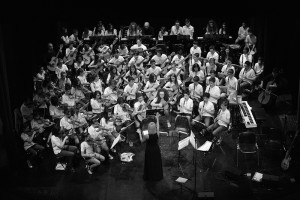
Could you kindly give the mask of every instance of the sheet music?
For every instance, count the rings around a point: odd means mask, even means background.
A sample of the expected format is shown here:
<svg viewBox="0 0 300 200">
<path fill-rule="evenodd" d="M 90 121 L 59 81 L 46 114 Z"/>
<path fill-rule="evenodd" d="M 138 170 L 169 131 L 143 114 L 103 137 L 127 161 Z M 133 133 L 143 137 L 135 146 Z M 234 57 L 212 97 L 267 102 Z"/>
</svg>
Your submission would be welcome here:
<svg viewBox="0 0 300 200">
<path fill-rule="evenodd" d="M 193 132 L 191 130 L 190 138 L 190 142 L 192 146 L 196 149 L 197 149 L 196 145 L 195 136 Z"/>
<path fill-rule="evenodd" d="M 148 130 L 144 130 L 143 133 L 143 135 L 148 135 L 148 133 L 149 135 Z"/>
<path fill-rule="evenodd" d="M 185 183 L 188 179 L 182 177 L 178 177 L 176 180 L 176 182 L 183 183 Z"/>
<path fill-rule="evenodd" d="M 253 176 L 252 180 L 259 182 L 261 182 L 263 177 L 263 174 L 258 172 L 255 172 L 254 176 Z"/>
<path fill-rule="evenodd" d="M 210 148 L 212 144 L 212 142 L 211 141 L 207 141 L 201 146 L 196 150 L 204 151 L 208 151 Z"/>
<path fill-rule="evenodd" d="M 182 140 L 178 142 L 178 150 L 180 150 L 189 145 L 190 139 L 190 137 L 187 137 Z"/>
<path fill-rule="evenodd" d="M 121 135 L 119 134 L 114 140 L 112 145 L 111 148 L 111 149 L 119 142 Z"/>
</svg>

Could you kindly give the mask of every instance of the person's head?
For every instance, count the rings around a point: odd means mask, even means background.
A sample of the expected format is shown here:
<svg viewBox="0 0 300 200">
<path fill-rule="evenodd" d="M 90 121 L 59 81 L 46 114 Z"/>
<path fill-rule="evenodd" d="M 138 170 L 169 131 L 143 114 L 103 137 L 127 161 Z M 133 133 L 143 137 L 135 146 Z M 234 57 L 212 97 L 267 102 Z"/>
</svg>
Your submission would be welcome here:
<svg viewBox="0 0 300 200">
<path fill-rule="evenodd" d="M 232 62 L 232 58 L 230 57 L 229 56 L 226 60 L 227 65 L 230 66 L 231 66 Z"/>
<path fill-rule="evenodd" d="M 137 69 L 136 71 L 136 66 L 135 65 L 131 65 L 130 68 L 130 72 L 132 73 L 136 73 Z"/>
<path fill-rule="evenodd" d="M 174 83 L 177 84 L 177 79 L 175 74 L 171 74 L 170 76 L 170 80 L 169 81 Z"/>
<path fill-rule="evenodd" d="M 250 36 L 253 35 L 253 31 L 250 27 L 248 30 L 248 33 Z"/>
<path fill-rule="evenodd" d="M 209 50 L 212 54 L 213 53 L 215 52 L 215 48 L 212 44 L 209 48 Z"/>
<path fill-rule="evenodd" d="M 183 52 L 182 49 L 179 49 L 177 53 L 178 55 L 182 56 Z"/>
<path fill-rule="evenodd" d="M 138 101 L 141 102 L 144 100 L 144 97 L 142 93 L 141 92 L 137 92 L 137 96 L 136 96 Z"/>
<path fill-rule="evenodd" d="M 194 48 L 198 47 L 198 41 L 196 40 L 193 41 L 193 46 Z"/>
<path fill-rule="evenodd" d="M 200 80 L 199 76 L 195 76 L 193 79 L 194 84 L 197 85 L 198 85 Z"/>
<path fill-rule="evenodd" d="M 192 67 L 192 71 L 195 72 L 196 72 L 200 71 L 200 67 L 198 63 L 194 63 Z"/>
<path fill-rule="evenodd" d="M 62 71 L 61 74 L 61 78 L 64 79 L 66 78 L 67 74 L 65 71 Z"/>
<path fill-rule="evenodd" d="M 71 94 L 71 91 L 72 87 L 70 83 L 66 83 L 65 86 L 65 90 L 66 94 Z"/>
<path fill-rule="evenodd" d="M 99 80 L 99 76 L 96 72 L 93 76 L 94 82 L 100 81 Z"/>
<path fill-rule="evenodd" d="M 216 71 L 214 70 L 210 70 L 210 77 L 211 77 L 215 78 L 216 76 Z"/>
<path fill-rule="evenodd" d="M 101 99 L 101 95 L 100 91 L 95 91 L 93 95 L 94 99 Z"/>
<path fill-rule="evenodd" d="M 45 67 L 41 66 L 39 68 L 39 73 L 40 73 L 44 72 L 44 68 Z"/>
<path fill-rule="evenodd" d="M 189 19 L 185 19 L 185 23 L 187 27 L 188 26 L 190 25 L 190 20 Z"/>
<path fill-rule="evenodd" d="M 84 70 L 81 68 L 78 69 L 78 73 L 81 77 L 84 73 Z"/>
<path fill-rule="evenodd" d="M 264 60 L 263 62 L 263 57 L 258 57 L 258 64 L 263 64 Z"/>
<path fill-rule="evenodd" d="M 222 28 L 225 29 L 226 29 L 226 23 L 224 21 L 222 24 Z"/>
<path fill-rule="evenodd" d="M 53 44 L 52 43 L 48 43 L 48 50 L 51 51 L 53 50 Z"/>
<path fill-rule="evenodd" d="M 244 64 L 244 67 L 247 69 L 251 67 L 251 63 L 248 61 L 247 60 Z"/>
<path fill-rule="evenodd" d="M 63 59 L 62 58 L 58 58 L 58 66 L 61 67 L 63 63 Z"/>
<path fill-rule="evenodd" d="M 210 87 L 214 87 L 215 85 L 215 81 L 216 81 L 215 77 L 210 77 L 209 79 L 209 83 Z"/>
<path fill-rule="evenodd" d="M 150 62 L 151 67 L 154 68 L 156 67 L 156 61 L 153 59 L 151 59 Z"/>
<path fill-rule="evenodd" d="M 209 64 L 212 65 L 216 64 L 215 63 L 215 59 L 214 58 L 210 58 L 209 60 Z"/>
<path fill-rule="evenodd" d="M 244 22 L 242 22 L 242 27 L 246 28 L 244 27 L 246 27 L 246 23 Z"/>
<path fill-rule="evenodd" d="M 78 37 L 78 29 L 73 29 L 73 35 L 77 37 Z"/>
<path fill-rule="evenodd" d="M 228 105 L 228 100 L 226 99 L 224 100 L 223 100 L 221 104 L 221 108 L 223 111 L 227 109 Z"/>
<path fill-rule="evenodd" d="M 160 30 L 161 32 L 165 32 L 165 26 L 162 26 Z"/>
<path fill-rule="evenodd" d="M 134 83 L 134 78 L 131 76 L 128 77 L 128 81 L 129 83 L 128 84 L 132 87 Z"/>
<path fill-rule="evenodd" d="M 117 74 L 117 68 L 115 67 L 111 67 L 111 73 L 116 74 Z"/>
<path fill-rule="evenodd" d="M 136 42 L 139 47 L 142 43 L 141 39 L 137 39 Z"/>
<path fill-rule="evenodd" d="M 226 47 L 225 49 L 225 53 L 228 54 L 230 53 L 230 47 Z"/>
<path fill-rule="evenodd" d="M 248 54 L 249 50 L 246 46 L 243 50 L 243 54 Z"/>
<path fill-rule="evenodd" d="M 94 144 L 93 143 L 93 137 L 92 139 L 91 135 L 87 135 L 85 138 L 85 141 L 90 145 Z"/>
<path fill-rule="evenodd" d="M 208 102 L 209 97 L 210 99 L 210 94 L 206 92 L 203 94 L 203 100 L 204 102 Z"/>
<path fill-rule="evenodd" d="M 160 56 L 162 55 L 162 51 L 159 47 L 156 51 L 157 56 L 161 57 Z"/>
<path fill-rule="evenodd" d="M 184 96 L 183 96 L 185 99 L 186 100 L 190 99 L 189 98 L 189 90 L 187 88 L 183 93 Z"/>
<path fill-rule="evenodd" d="M 120 106 L 124 106 L 123 105 L 125 102 L 123 97 L 118 97 L 117 102 Z"/>
<path fill-rule="evenodd" d="M 197 61 L 198 61 L 200 56 L 199 53 L 195 53 L 194 55 L 194 59 Z"/>
<path fill-rule="evenodd" d="M 69 45 L 69 49 L 72 49 L 74 45 L 73 42 L 70 42 Z"/>
<path fill-rule="evenodd" d="M 175 21 L 175 26 L 178 28 L 180 25 L 180 21 L 178 20 Z"/>
<path fill-rule="evenodd" d="M 156 80 L 156 75 L 153 73 L 152 72 L 149 76 L 149 81 L 150 83 L 154 83 Z"/>
<path fill-rule="evenodd" d="M 50 100 L 51 104 L 51 105 L 56 106 L 58 106 L 59 102 L 59 100 L 58 96 L 54 95 L 56 96 L 52 96 Z"/>
<path fill-rule="evenodd" d="M 111 83 L 108 85 L 112 88 L 116 87 L 117 83 L 117 81 L 113 79 L 109 82 Z"/>
<path fill-rule="evenodd" d="M 116 51 L 114 55 L 114 58 L 117 59 L 119 58 L 119 53 Z"/>
<path fill-rule="evenodd" d="M 228 69 L 227 74 L 229 78 L 232 78 L 234 75 L 234 70 L 232 69 Z"/>
<path fill-rule="evenodd" d="M 144 28 L 147 29 L 148 29 L 150 25 L 149 26 L 149 22 L 145 22 L 144 24 Z"/>
</svg>

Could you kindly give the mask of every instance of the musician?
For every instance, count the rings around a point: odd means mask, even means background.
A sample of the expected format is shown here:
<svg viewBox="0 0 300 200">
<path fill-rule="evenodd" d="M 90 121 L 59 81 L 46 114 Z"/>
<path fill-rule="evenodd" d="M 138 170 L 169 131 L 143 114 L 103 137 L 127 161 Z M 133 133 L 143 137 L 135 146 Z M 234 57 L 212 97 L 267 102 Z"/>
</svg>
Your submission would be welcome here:
<svg viewBox="0 0 300 200">
<path fill-rule="evenodd" d="M 209 80 L 209 85 L 207 85 L 205 92 L 209 93 L 210 94 L 209 101 L 213 103 L 216 107 L 221 94 L 220 88 L 216 85 L 216 79 L 215 77 L 211 77 Z"/>
<path fill-rule="evenodd" d="M 75 127 L 75 120 L 73 116 L 75 111 L 72 109 L 70 109 L 66 107 L 64 109 L 64 117 L 60 119 L 60 127 L 61 131 L 65 134 L 69 136 L 69 138 L 73 140 L 76 146 L 79 146 L 80 142 L 79 143 L 79 139 L 77 135 L 75 135 L 76 132 Z"/>
<path fill-rule="evenodd" d="M 110 151 L 106 142 L 105 135 L 104 131 L 102 130 L 98 121 L 96 120 L 98 119 L 93 119 L 93 122 L 91 126 L 89 126 L 88 131 L 89 135 L 93 140 L 96 144 L 96 149 L 94 150 L 98 153 L 100 153 L 103 149 L 110 160 L 114 158 L 113 157 L 109 152 Z"/>
<path fill-rule="evenodd" d="M 252 29 L 249 28 L 248 30 L 248 34 L 245 39 L 245 47 L 247 47 L 252 50 L 255 51 L 256 44 L 257 40 L 257 38 L 253 33 Z"/>
<path fill-rule="evenodd" d="M 156 65 L 160 65 L 161 68 L 164 67 L 167 62 L 169 62 L 169 60 L 166 54 L 163 54 L 161 49 L 160 48 L 156 50 L 156 55 L 153 56 L 150 61 L 153 60 L 154 60 Z"/>
<path fill-rule="evenodd" d="M 219 58 L 219 54 L 215 51 L 215 48 L 212 44 L 209 48 L 209 52 L 207 54 L 206 59 L 209 60 L 212 58 L 214 58 L 214 61 L 217 62 L 218 62 Z"/>
<path fill-rule="evenodd" d="M 233 77 L 235 74 L 235 69 L 233 65 L 232 67 L 232 59 L 230 56 L 226 61 L 227 64 L 222 66 L 221 72 L 218 73 L 219 77 L 221 80 L 220 79 L 220 84 L 218 85 L 224 85 L 225 83 L 225 78 L 226 78 L 228 74 L 228 70 L 230 70 L 230 68 L 233 72 Z"/>
<path fill-rule="evenodd" d="M 122 80 L 121 76 L 116 67 L 112 66 L 110 67 L 110 71 L 108 75 L 106 81 L 107 86 L 111 80 L 115 80 L 117 82 L 117 86 L 119 86 L 122 82 Z"/>
<path fill-rule="evenodd" d="M 171 125 L 169 119 L 169 110 L 168 99 L 169 101 L 168 93 L 166 89 L 161 89 L 156 93 L 158 94 L 151 103 L 152 109 L 161 109 L 165 115 L 167 119 L 167 124 L 170 129 Z"/>
<path fill-rule="evenodd" d="M 189 19 L 185 19 L 185 24 L 182 29 L 183 35 L 189 35 L 191 40 L 193 39 L 194 29 L 194 27 L 190 24 L 190 20 Z"/>
<path fill-rule="evenodd" d="M 198 63 L 194 63 L 192 66 L 191 71 L 190 69 L 189 75 L 190 79 L 192 79 L 196 77 L 200 78 L 199 79 L 199 81 L 197 82 L 204 83 L 205 83 L 205 77 L 204 73 L 200 68 L 199 64 Z"/>
<path fill-rule="evenodd" d="M 230 122 L 230 112 L 227 107 L 228 107 L 228 102 L 229 101 L 225 100 L 221 103 L 221 108 L 218 112 L 218 114 L 216 118 L 214 119 L 214 123 L 207 128 L 202 130 L 201 133 L 201 134 L 205 134 L 206 132 L 211 133 L 214 137 L 212 141 L 213 142 L 215 142 L 222 132 L 227 130 L 229 126 Z M 220 139 L 217 143 L 217 144 L 221 142 Z"/>
<path fill-rule="evenodd" d="M 203 88 L 201 84 L 199 84 L 200 78 L 197 76 L 196 75 L 193 79 L 193 83 L 189 84 L 189 86 L 188 86 L 191 98 L 192 99 L 193 99 L 195 103 L 199 103 L 202 95 L 203 95 Z"/>
<path fill-rule="evenodd" d="M 49 111 L 50 115 L 55 122 L 55 119 L 61 119 L 64 115 L 63 110 L 59 108 L 59 98 L 55 95 L 56 96 L 52 96 L 50 100 L 51 100 L 51 105 L 49 107 Z"/>
<path fill-rule="evenodd" d="M 52 43 L 48 43 L 47 47 L 47 51 L 43 56 L 43 63 L 44 65 L 48 65 L 48 64 L 51 60 L 52 58 L 56 57 L 57 52 L 54 50 L 53 45 Z M 61 54 L 62 54 L 62 50 L 60 47 L 59 52 Z M 61 56 L 63 55 L 59 55 L 57 56 Z"/>
<path fill-rule="evenodd" d="M 95 53 L 93 49 L 90 45 L 86 43 L 85 45 L 84 43 L 84 45 L 81 52 L 82 55 L 85 63 L 88 64 L 89 64 L 87 58 L 85 57 L 88 57 L 92 60 L 94 60 L 95 56 Z"/>
<path fill-rule="evenodd" d="M 94 142 L 93 138 L 89 135 L 85 137 L 85 141 L 81 143 L 80 148 L 81 146 L 81 155 L 88 163 L 92 163 L 90 166 L 89 164 L 87 170 L 89 174 L 91 174 L 93 173 L 93 169 L 101 164 L 105 159 L 106 158 L 102 155 L 98 153 L 94 150 Z"/>
<path fill-rule="evenodd" d="M 84 105 L 87 103 L 90 96 L 91 92 L 90 90 L 84 87 L 83 86 L 78 78 L 77 78 L 75 79 L 74 80 L 74 87 L 72 89 L 72 94 L 76 95 L 75 96 L 76 101 L 81 104 Z"/>
<path fill-rule="evenodd" d="M 99 43 L 100 43 L 99 47 L 97 49 L 98 53 L 99 51 L 98 55 L 100 55 L 106 58 L 109 58 L 110 56 L 111 51 L 110 47 L 106 44 L 104 42 L 100 41 Z"/>
<path fill-rule="evenodd" d="M 33 140 L 37 132 L 37 131 L 30 130 L 30 125 L 29 123 L 25 123 L 24 126 L 24 128 L 21 134 L 21 139 L 23 140 L 24 144 L 24 150 L 30 154 L 30 156 L 27 160 L 28 167 L 31 168 L 33 167 L 31 163 L 36 157 L 42 158 L 42 150 L 43 152 L 45 148 L 41 145 L 35 142 L 33 142 Z"/>
<path fill-rule="evenodd" d="M 242 22 L 242 26 L 240 27 L 239 28 L 238 32 L 238 36 L 236 40 L 235 39 L 235 43 L 239 43 L 241 41 L 245 40 L 246 36 L 248 35 L 248 31 L 249 27 L 247 26 L 245 22 Z"/>
<path fill-rule="evenodd" d="M 145 70 L 144 69 L 143 65 L 144 57 L 140 55 L 138 54 L 140 53 L 136 52 L 133 57 L 132 57 L 128 63 L 128 67 L 132 66 L 130 65 L 135 65 L 137 69 L 141 70 Z"/>
<path fill-rule="evenodd" d="M 232 51 L 231 51 L 229 46 L 225 47 L 227 48 L 221 47 L 221 49 L 219 58 L 219 62 L 224 63 L 225 63 L 228 58 L 231 57 L 231 59 L 232 59 L 234 55 L 233 55 Z"/>
<path fill-rule="evenodd" d="M 78 29 L 73 29 L 73 34 L 69 36 L 70 43 L 77 44 L 80 42 L 78 35 Z"/>
<path fill-rule="evenodd" d="M 66 145 L 66 142 L 67 144 L 69 137 L 64 135 L 62 130 L 61 132 L 59 128 L 54 128 L 52 133 L 51 140 L 52 145 L 54 154 L 58 157 L 63 156 L 63 157 L 67 157 L 67 169 L 72 172 L 76 172 L 75 171 L 73 164 L 73 161 L 74 157 L 77 153 L 78 152 L 78 148 L 76 146 L 70 145 Z"/>
<path fill-rule="evenodd" d="M 69 55 L 74 53 L 76 49 L 74 46 L 73 42 L 70 42 L 68 45 L 68 46 L 65 51 L 65 57 L 68 57 Z"/>
<path fill-rule="evenodd" d="M 64 45 L 68 45 L 70 41 L 69 39 L 68 32 L 67 28 L 63 27 L 62 26 L 62 31 L 60 39 L 62 40 L 60 41 L 64 43 Z"/>
<path fill-rule="evenodd" d="M 139 81 L 139 77 L 142 77 L 143 79 L 143 74 L 139 71 L 141 70 L 137 70 L 135 66 L 133 64 L 129 69 L 129 70 L 125 75 L 123 78 L 124 81 L 128 83 L 129 82 L 128 78 L 131 77 L 133 78 L 135 83 L 138 83 Z"/>
<path fill-rule="evenodd" d="M 238 80 L 236 79 L 234 75 L 234 71 L 233 69 L 229 69 L 227 72 L 227 77 L 225 78 L 226 94 L 227 95 L 229 100 L 231 99 L 229 98 L 235 97 L 233 96 L 237 94 L 238 82 Z M 223 92 L 221 95 L 222 96 L 224 96 Z"/>
<path fill-rule="evenodd" d="M 95 114 L 96 114 L 100 115 L 104 110 L 104 106 L 101 101 L 101 93 L 99 91 L 95 91 L 93 94 L 93 98 L 90 99 L 90 104 L 92 108 L 92 112 Z"/>
<path fill-rule="evenodd" d="M 183 73 L 180 67 L 179 69 L 175 63 L 174 63 L 170 66 L 172 66 L 171 70 L 168 71 L 164 76 L 164 78 L 168 78 L 169 77 L 173 74 L 177 77 L 178 81 L 180 81 L 180 85 L 181 83 L 181 79 L 180 74 Z"/>
<path fill-rule="evenodd" d="M 132 115 L 134 116 L 135 125 L 138 133 L 141 133 L 141 129 L 142 125 L 141 126 L 142 121 L 136 116 L 138 115 L 142 116 L 142 119 L 145 119 L 146 117 L 146 109 L 147 109 L 143 94 L 140 92 L 138 92 L 136 96 L 137 96 L 137 100 L 134 104 L 134 111 Z"/>
<path fill-rule="evenodd" d="M 141 39 L 137 39 L 136 42 L 136 44 L 132 45 L 134 46 L 131 46 L 130 50 L 139 50 L 146 51 L 147 49 L 148 48 L 144 45 L 142 43 Z"/>
<path fill-rule="evenodd" d="M 137 91 L 139 90 L 139 85 L 133 81 L 135 80 L 132 76 L 128 77 L 128 85 L 125 86 L 123 96 L 125 96 L 128 103 L 131 107 L 133 107 L 135 100 Z"/>
<path fill-rule="evenodd" d="M 178 20 L 176 20 L 175 23 L 176 24 L 172 26 L 171 29 L 170 35 L 183 35 L 183 29 L 180 25 L 180 21 Z"/>
<path fill-rule="evenodd" d="M 220 83 L 219 79 L 216 77 L 216 71 L 215 70 L 211 70 L 210 73 L 210 75 L 206 77 L 206 86 L 210 84 L 209 83 L 210 78 L 214 78 L 215 80 L 215 85 L 217 85 L 217 87 Z"/>
<path fill-rule="evenodd" d="M 131 118 L 131 114 L 133 111 L 130 106 L 129 104 L 125 103 L 124 98 L 122 97 L 118 97 L 117 102 L 117 103 L 114 107 L 114 116 L 120 120 L 120 124 L 116 124 L 117 131 L 119 132 L 121 129 L 121 127 L 125 127 L 129 125 L 130 123 Z"/>
<path fill-rule="evenodd" d="M 206 30 L 205 35 L 211 34 L 216 35 L 214 34 L 218 34 L 218 30 L 216 22 L 212 19 L 211 18 L 208 22 L 208 23 L 205 30 Z"/>
<path fill-rule="evenodd" d="M 127 48 L 126 44 L 120 44 L 118 49 L 117 50 L 120 56 L 127 56 L 129 52 L 128 48 Z"/>
<path fill-rule="evenodd" d="M 182 50 L 181 48 L 173 58 L 171 62 L 171 63 L 175 63 L 179 69 L 183 69 L 183 66 L 185 66 L 184 60 L 184 56 L 183 58 L 182 53 L 183 53 Z"/>
<path fill-rule="evenodd" d="M 192 116 L 192 113 L 194 105 L 193 106 L 193 101 L 190 97 L 189 95 L 189 91 L 187 90 L 186 89 L 183 93 L 184 96 L 181 98 L 178 106 L 178 111 L 179 109 L 180 113 L 184 113 L 185 115 L 188 118 L 189 124 Z"/>
<path fill-rule="evenodd" d="M 124 56 L 119 55 L 121 54 L 117 52 L 113 55 L 115 56 L 109 60 L 109 64 L 113 65 L 113 66 L 117 67 L 117 68 L 120 73 L 122 69 L 122 65 L 125 61 L 126 60 L 122 57 Z"/>
<path fill-rule="evenodd" d="M 49 138 L 51 130 L 49 123 L 51 124 L 49 119 L 45 119 L 42 117 L 41 116 L 39 111 L 37 110 L 36 109 L 33 113 L 33 118 L 30 122 L 31 127 L 32 129 L 36 129 L 38 134 L 42 136 L 37 139 L 37 140 L 39 144 L 41 144 L 44 146 L 46 146 L 47 141 L 51 138 Z"/>
<path fill-rule="evenodd" d="M 256 75 L 256 79 L 257 79 L 263 74 L 264 70 L 264 61 L 262 57 L 258 57 L 258 60 L 256 64 L 255 62 L 254 69 Z"/>
<path fill-rule="evenodd" d="M 45 80 L 46 70 L 45 72 L 44 67 L 41 66 L 39 69 L 38 74 L 37 72 L 36 77 L 37 81 L 44 81 Z"/>
<path fill-rule="evenodd" d="M 107 99 L 113 104 L 116 102 L 117 102 L 117 97 L 118 99 L 117 92 L 115 89 L 117 84 L 118 83 L 114 80 L 111 80 L 109 86 L 105 88 L 104 92 L 102 96 Z"/>
<path fill-rule="evenodd" d="M 240 66 L 244 66 L 246 61 L 250 62 L 251 65 L 252 62 L 252 58 L 253 58 L 251 54 L 250 53 L 249 48 L 245 47 L 243 50 L 243 55 L 242 53 L 239 59 L 239 62 Z"/>
<path fill-rule="evenodd" d="M 155 33 L 154 28 L 151 26 L 150 26 L 149 22 L 145 22 L 143 28 L 141 30 L 141 35 L 146 35 L 153 36 L 154 38 Z"/>
<path fill-rule="evenodd" d="M 193 57 L 196 53 L 198 53 L 200 57 L 201 53 L 201 49 L 198 45 L 198 41 L 196 40 L 194 40 L 193 43 L 193 45 L 190 49 L 190 53 Z"/>
<path fill-rule="evenodd" d="M 206 70 L 205 66 L 202 66 L 202 64 L 200 60 L 200 55 L 199 53 L 195 53 L 194 56 L 191 57 L 189 61 L 189 70 L 191 73 L 193 65 L 196 63 L 197 63 L 204 74 L 205 76 L 206 74 L 205 75 L 206 71 Z"/>
<path fill-rule="evenodd" d="M 86 78 L 87 77 L 87 73 L 83 70 L 85 69 L 79 68 L 77 72 L 78 72 L 79 75 L 77 77 L 82 85 L 89 85 L 89 83 Z"/>
<path fill-rule="evenodd" d="M 84 68 L 85 63 L 82 56 L 80 55 L 76 57 L 76 63 L 75 61 L 74 66 L 75 72 L 78 72 L 79 69 Z"/>
<path fill-rule="evenodd" d="M 90 40 L 89 36 L 90 38 L 93 34 L 93 31 L 89 30 L 86 26 L 84 29 L 84 32 L 82 34 L 82 40 Z"/>
<path fill-rule="evenodd" d="M 95 91 L 98 91 L 103 94 L 103 86 L 104 84 L 101 79 L 100 79 L 98 74 L 93 74 L 92 80 L 93 78 L 93 80 L 90 85 L 91 90 L 94 94 Z"/>
<path fill-rule="evenodd" d="M 209 93 L 204 93 L 203 96 L 203 101 L 200 102 L 198 108 L 198 113 L 199 113 L 195 119 L 193 120 L 200 121 L 204 121 L 206 127 L 210 127 L 209 126 L 214 118 L 215 110 L 214 104 L 213 103 L 209 101 L 210 95 Z M 196 122 L 192 121 L 192 125 L 196 124 L 194 123 Z"/>
<path fill-rule="evenodd" d="M 158 40 L 163 40 L 163 36 L 167 36 L 168 34 L 168 32 L 164 29 L 166 29 L 165 26 L 162 26 L 160 29 L 159 33 L 158 34 Z"/>
<path fill-rule="evenodd" d="M 44 118 L 45 116 L 46 113 L 48 115 L 46 116 L 50 116 L 46 112 L 46 109 L 48 109 L 49 99 L 47 95 L 46 97 L 46 95 L 41 88 L 38 88 L 34 94 L 33 99 L 34 104 L 35 104 L 38 109 L 39 110 L 44 113 Z"/>
<path fill-rule="evenodd" d="M 137 25 L 136 22 L 131 22 L 127 31 L 127 36 L 140 36 L 140 30 L 139 30 Z"/>
<path fill-rule="evenodd" d="M 116 129 L 114 122 L 112 111 L 112 109 L 108 109 L 108 110 L 102 113 L 102 118 L 100 120 L 100 125 L 102 128 L 104 132 L 104 136 L 109 139 L 110 143 L 113 143 L 114 139 L 118 136 L 118 132 L 117 134 Z M 116 152 L 116 150 L 114 148 L 110 149 L 114 152 Z M 124 141 L 122 138 L 121 141 Z"/>
<path fill-rule="evenodd" d="M 106 31 L 105 29 L 105 34 L 106 36 L 110 35 L 114 35 L 117 36 L 117 29 L 114 28 L 113 24 L 109 23 L 108 25 L 108 29 Z"/>
<path fill-rule="evenodd" d="M 152 100 L 156 97 L 157 93 L 157 89 L 159 85 L 159 83 L 156 78 L 156 75 L 153 73 L 152 72 L 149 76 L 149 80 L 147 81 L 145 86 L 143 92 L 145 92 L 148 98 Z"/>
<path fill-rule="evenodd" d="M 221 29 L 220 27 L 218 34 L 219 32 L 219 35 L 229 35 L 226 24 L 226 22 L 223 22 L 222 25 Z"/>
<path fill-rule="evenodd" d="M 215 63 L 215 59 L 214 58 L 210 58 L 208 63 L 206 63 L 206 67 L 205 72 L 206 70 L 206 75 L 210 74 L 211 69 L 212 70 L 217 71 L 217 67 Z"/>
<path fill-rule="evenodd" d="M 60 90 L 64 90 L 66 84 L 70 84 L 71 86 L 71 82 L 70 78 L 67 78 L 67 73 L 63 71 L 61 73 L 61 78 L 59 78 L 58 83 L 58 87 Z"/>
<path fill-rule="evenodd" d="M 105 28 L 104 30 L 103 26 L 99 26 L 93 30 L 93 34 L 91 35 L 96 36 L 104 36 L 105 34 Z"/>
<path fill-rule="evenodd" d="M 239 87 L 242 92 L 245 92 L 245 89 L 249 89 L 252 85 L 254 80 L 255 80 L 256 76 L 255 77 L 255 72 L 251 67 L 251 63 L 248 61 L 247 60 L 244 64 L 244 66 L 241 70 L 239 74 L 239 80 L 238 78 Z"/>
</svg>

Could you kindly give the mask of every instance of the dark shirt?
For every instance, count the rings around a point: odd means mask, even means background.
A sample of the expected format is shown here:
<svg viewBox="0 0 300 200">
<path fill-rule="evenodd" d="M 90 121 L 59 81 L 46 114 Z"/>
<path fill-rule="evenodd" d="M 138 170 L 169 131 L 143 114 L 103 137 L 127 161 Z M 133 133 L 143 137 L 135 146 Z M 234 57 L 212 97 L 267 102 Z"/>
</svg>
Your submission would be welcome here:
<svg viewBox="0 0 300 200">
<path fill-rule="evenodd" d="M 154 36 L 155 35 L 154 30 L 154 28 L 150 26 L 146 29 L 144 26 L 142 29 L 142 35 L 149 35 Z"/>
</svg>

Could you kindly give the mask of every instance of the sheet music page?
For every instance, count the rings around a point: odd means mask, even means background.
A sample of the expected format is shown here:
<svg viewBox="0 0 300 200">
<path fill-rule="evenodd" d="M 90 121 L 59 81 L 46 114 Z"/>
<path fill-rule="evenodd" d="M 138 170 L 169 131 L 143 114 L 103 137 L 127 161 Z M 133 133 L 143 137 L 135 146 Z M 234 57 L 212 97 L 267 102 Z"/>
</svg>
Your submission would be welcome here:
<svg viewBox="0 0 300 200">
<path fill-rule="evenodd" d="M 252 180 L 259 182 L 261 182 L 263 177 L 263 174 L 258 172 L 255 172 L 254 176 L 253 176 Z"/>
<path fill-rule="evenodd" d="M 207 141 L 201 146 L 196 150 L 204 151 L 208 151 L 210 148 L 212 144 L 212 142 L 211 141 Z"/>
<path fill-rule="evenodd" d="M 196 146 L 195 136 L 193 132 L 191 130 L 190 138 L 190 142 L 195 149 L 197 149 Z"/>
<path fill-rule="evenodd" d="M 176 182 L 183 183 L 185 183 L 188 179 L 182 177 L 178 177 L 176 180 Z"/>
<path fill-rule="evenodd" d="M 144 130 L 143 133 L 143 135 L 148 135 L 148 133 L 149 135 L 148 130 Z"/>
<path fill-rule="evenodd" d="M 111 149 L 119 142 L 121 135 L 120 137 L 120 133 L 114 140 L 112 145 L 111 148 Z"/>
<path fill-rule="evenodd" d="M 190 139 L 190 137 L 186 137 L 186 138 L 178 142 L 178 150 L 180 150 L 189 145 Z"/>
</svg>

